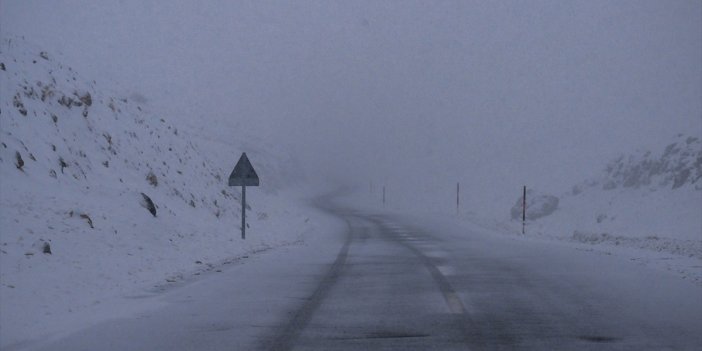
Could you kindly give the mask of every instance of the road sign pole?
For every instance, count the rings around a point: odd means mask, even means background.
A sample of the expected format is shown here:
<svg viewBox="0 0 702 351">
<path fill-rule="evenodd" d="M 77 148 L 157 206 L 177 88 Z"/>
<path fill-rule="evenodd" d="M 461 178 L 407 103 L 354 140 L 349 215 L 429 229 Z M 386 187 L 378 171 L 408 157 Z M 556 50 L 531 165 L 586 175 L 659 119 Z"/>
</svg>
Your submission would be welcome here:
<svg viewBox="0 0 702 351">
<path fill-rule="evenodd" d="M 228 184 L 230 186 L 242 186 L 241 203 L 242 210 L 241 221 L 241 235 L 242 239 L 245 239 L 246 225 L 246 186 L 259 186 L 259 178 L 245 153 L 242 153 L 240 158 L 229 177 Z"/>
<path fill-rule="evenodd" d="M 242 239 L 245 239 L 245 233 L 246 225 L 245 221 L 246 211 L 246 187 L 244 184 L 242 187 L 242 215 L 241 219 L 242 219 L 241 231 L 241 235 Z"/>
</svg>

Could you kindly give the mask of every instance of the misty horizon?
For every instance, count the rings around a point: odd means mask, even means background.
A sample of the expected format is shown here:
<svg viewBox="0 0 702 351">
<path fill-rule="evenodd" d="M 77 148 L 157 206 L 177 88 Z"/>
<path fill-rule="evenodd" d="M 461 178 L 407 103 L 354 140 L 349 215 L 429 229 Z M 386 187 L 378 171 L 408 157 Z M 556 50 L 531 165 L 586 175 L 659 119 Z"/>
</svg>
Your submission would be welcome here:
<svg viewBox="0 0 702 351">
<path fill-rule="evenodd" d="M 620 154 L 660 149 L 679 133 L 695 135 L 702 131 L 702 38 L 700 2 L 690 1 L 668 2 L 550 1 L 516 2 L 242 2 L 201 4 L 185 1 L 162 4 L 134 1 L 97 4 L 87 1 L 68 1 L 63 4 L 83 9 L 72 18 L 57 17 L 50 7 L 31 2 L 3 2 L 2 35 L 25 36 L 64 56 L 64 61 L 89 77 L 108 79 L 120 95 L 140 101 L 150 113 L 181 124 L 194 135 L 223 141 L 242 139 L 253 149 L 266 144 L 291 153 L 297 166 L 311 182 L 328 181 L 365 187 L 371 181 L 405 191 L 419 187 L 438 187 L 449 192 L 459 181 L 480 200 L 495 197 L 511 202 L 523 184 L 556 194 L 601 172 L 606 163 Z"/>
</svg>

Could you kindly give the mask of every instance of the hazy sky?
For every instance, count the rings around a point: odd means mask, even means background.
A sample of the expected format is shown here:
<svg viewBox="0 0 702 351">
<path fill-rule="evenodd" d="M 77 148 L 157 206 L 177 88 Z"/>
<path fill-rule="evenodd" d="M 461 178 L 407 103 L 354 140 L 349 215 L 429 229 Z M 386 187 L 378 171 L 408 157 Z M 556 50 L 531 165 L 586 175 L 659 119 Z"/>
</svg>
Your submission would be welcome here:
<svg viewBox="0 0 702 351">
<path fill-rule="evenodd" d="M 86 77 L 104 81 L 126 96 L 137 93 L 147 98 L 150 111 L 200 127 L 205 135 L 239 135 L 244 128 L 259 136 L 262 142 L 290 145 L 310 172 L 329 177 L 403 184 L 408 187 L 421 183 L 450 188 L 459 179 L 485 196 L 525 184 L 554 192 L 594 174 L 614 155 L 643 147 L 661 147 L 677 133 L 702 135 L 702 1 L 144 1 L 54 1 L 0 0 L 0 30 L 3 35 L 21 35 L 49 50 L 63 53 L 63 59 Z"/>
</svg>

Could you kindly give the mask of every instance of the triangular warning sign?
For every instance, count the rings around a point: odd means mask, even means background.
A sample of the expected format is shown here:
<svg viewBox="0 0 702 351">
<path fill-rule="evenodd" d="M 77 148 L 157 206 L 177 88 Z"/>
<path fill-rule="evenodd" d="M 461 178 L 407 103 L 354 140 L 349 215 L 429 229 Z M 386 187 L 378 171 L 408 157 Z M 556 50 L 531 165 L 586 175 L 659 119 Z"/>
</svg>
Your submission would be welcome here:
<svg viewBox="0 0 702 351">
<path fill-rule="evenodd" d="M 245 153 L 243 153 L 240 158 L 229 177 L 228 186 L 259 186 L 259 179 L 255 170 L 254 169 Z"/>
</svg>

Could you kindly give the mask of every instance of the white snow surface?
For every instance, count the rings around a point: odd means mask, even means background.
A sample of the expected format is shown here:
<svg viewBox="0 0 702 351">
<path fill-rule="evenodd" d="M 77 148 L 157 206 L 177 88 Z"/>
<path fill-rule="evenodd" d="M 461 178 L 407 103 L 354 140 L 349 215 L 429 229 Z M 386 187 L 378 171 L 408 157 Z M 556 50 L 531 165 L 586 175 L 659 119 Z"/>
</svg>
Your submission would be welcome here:
<svg viewBox="0 0 702 351">
<path fill-rule="evenodd" d="M 586 242 L 609 242 L 614 244 L 653 249 L 702 259 L 702 145 L 699 134 L 690 136 L 678 135 L 663 150 L 639 151 L 621 156 L 607 164 L 601 176 L 576 185 L 567 193 L 560 195 L 559 207 L 552 215 L 530 221 L 528 225 L 532 233 L 571 237 L 576 240 Z"/>
<path fill-rule="evenodd" d="M 0 307 L 0 347 L 20 346 L 26 341 L 68 331 L 104 318 L 113 318 L 139 307 L 139 303 L 115 304 L 119 300 L 166 287 L 260 251 L 282 246 L 300 244 L 306 232 L 318 229 L 321 223 L 313 212 L 300 205 L 295 192 L 280 186 L 281 164 L 288 162 L 285 151 L 251 147 L 256 140 L 242 133 L 217 140 L 187 133 L 167 117 L 150 111 L 139 98 L 118 96 L 60 62 L 54 55 L 19 38 L 4 38 L 0 46 L 0 61 L 5 67 L 0 72 Z M 239 156 L 245 150 L 262 179 L 260 187 L 249 189 L 247 219 L 249 226 L 246 240 L 240 240 L 240 189 L 226 186 L 227 178 Z M 157 207 L 156 217 L 147 210 L 141 193 L 146 194 Z M 42 253 L 47 242 L 52 253 Z"/>
</svg>

